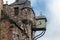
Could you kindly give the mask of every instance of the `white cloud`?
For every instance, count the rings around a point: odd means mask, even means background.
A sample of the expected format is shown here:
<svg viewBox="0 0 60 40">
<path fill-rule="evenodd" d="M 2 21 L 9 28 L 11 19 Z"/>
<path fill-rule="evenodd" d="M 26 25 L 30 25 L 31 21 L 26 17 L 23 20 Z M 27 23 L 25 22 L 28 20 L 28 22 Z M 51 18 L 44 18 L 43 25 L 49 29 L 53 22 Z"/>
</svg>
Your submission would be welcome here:
<svg viewBox="0 0 60 40">
<path fill-rule="evenodd" d="M 6 4 L 6 1 L 8 1 L 8 4 L 10 4 L 14 2 L 16 0 L 2 0 L 4 1 L 4 4 Z"/>
<path fill-rule="evenodd" d="M 46 6 L 47 10 L 50 14 L 51 17 L 48 21 L 50 20 L 50 22 L 47 26 L 47 31 L 45 35 L 41 38 L 38 40 L 60 40 L 60 0 L 46 0 Z"/>
</svg>

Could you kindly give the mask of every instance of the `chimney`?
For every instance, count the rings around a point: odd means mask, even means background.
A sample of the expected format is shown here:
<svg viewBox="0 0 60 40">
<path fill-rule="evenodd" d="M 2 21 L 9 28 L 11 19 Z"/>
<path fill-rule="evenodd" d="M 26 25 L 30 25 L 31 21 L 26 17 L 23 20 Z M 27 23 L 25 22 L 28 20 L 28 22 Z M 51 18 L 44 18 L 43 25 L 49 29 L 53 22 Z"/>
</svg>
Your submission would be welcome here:
<svg viewBox="0 0 60 40">
<path fill-rule="evenodd" d="M 3 0 L 0 0 L 0 20 L 1 18 L 1 11 L 3 8 Z"/>
</svg>

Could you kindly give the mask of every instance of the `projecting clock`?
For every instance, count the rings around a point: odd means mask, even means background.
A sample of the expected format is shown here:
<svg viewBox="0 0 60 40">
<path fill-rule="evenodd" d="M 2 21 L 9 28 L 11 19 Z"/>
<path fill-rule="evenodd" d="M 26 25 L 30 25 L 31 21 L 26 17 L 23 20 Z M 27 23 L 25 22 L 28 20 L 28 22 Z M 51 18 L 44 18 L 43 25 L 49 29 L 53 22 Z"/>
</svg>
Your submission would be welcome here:
<svg viewBox="0 0 60 40">
<path fill-rule="evenodd" d="M 46 27 L 46 23 L 45 20 L 36 20 L 36 28 L 45 28 Z"/>
</svg>

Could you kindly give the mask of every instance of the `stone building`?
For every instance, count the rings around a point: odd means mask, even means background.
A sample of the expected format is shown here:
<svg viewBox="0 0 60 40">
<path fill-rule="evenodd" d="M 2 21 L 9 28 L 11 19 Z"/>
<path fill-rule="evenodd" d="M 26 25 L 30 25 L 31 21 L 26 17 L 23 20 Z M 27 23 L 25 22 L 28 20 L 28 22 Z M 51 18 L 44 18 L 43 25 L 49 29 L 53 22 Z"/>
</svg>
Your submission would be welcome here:
<svg viewBox="0 0 60 40">
<path fill-rule="evenodd" d="M 13 3 L 9 5 L 6 3 L 7 4 L 3 4 L 3 0 L 0 0 L 0 40 L 32 40 L 33 38 L 34 33 L 31 28 L 32 28 L 32 27 L 35 23 L 35 15 L 33 9 L 31 7 L 31 2 L 28 0 L 17 0 Z"/>
</svg>

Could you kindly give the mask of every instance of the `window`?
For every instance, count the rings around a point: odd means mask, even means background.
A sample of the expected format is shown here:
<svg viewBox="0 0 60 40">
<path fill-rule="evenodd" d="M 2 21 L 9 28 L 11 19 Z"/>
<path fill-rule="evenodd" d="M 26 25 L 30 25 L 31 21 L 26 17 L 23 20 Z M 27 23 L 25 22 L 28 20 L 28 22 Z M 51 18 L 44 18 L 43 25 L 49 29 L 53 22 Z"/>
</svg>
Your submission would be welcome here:
<svg viewBox="0 0 60 40">
<path fill-rule="evenodd" d="M 19 12 L 19 8 L 17 7 L 15 7 L 14 10 L 15 16 L 17 16 Z"/>
<path fill-rule="evenodd" d="M 22 22 L 23 23 L 27 25 L 29 23 L 28 19 L 23 19 Z"/>
<path fill-rule="evenodd" d="M 5 15 L 3 13 L 3 10 L 1 10 L 1 15 Z"/>
</svg>

